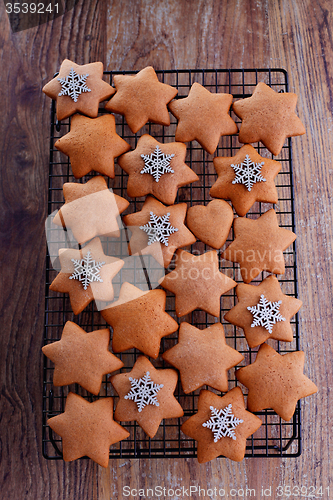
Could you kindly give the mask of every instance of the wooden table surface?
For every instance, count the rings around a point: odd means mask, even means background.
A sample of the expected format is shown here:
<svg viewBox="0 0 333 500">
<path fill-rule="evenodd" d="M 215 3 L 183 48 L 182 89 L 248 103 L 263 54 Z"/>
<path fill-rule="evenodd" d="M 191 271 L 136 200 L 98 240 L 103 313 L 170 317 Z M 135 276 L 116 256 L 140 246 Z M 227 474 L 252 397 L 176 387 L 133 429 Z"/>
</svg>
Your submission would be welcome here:
<svg viewBox="0 0 333 500">
<path fill-rule="evenodd" d="M 48 499 L 67 500 L 123 498 L 122 487 L 145 488 L 159 485 L 169 487 L 199 485 L 203 488 L 256 488 L 256 498 L 263 498 L 260 489 L 281 486 L 331 487 L 330 498 L 324 489 L 321 499 L 333 498 L 332 469 L 332 405 L 329 399 L 333 384 L 332 355 L 333 334 L 332 291 L 332 196 L 333 172 L 331 152 L 333 147 L 332 119 L 333 101 L 333 3 L 329 0 L 132 0 L 116 1 L 80 0 L 73 9 L 49 23 L 13 34 L 2 2 L 0 2 L 0 90 L 2 114 L 0 123 L 1 209 L 1 335 L 0 482 L 1 498 L 5 500 Z M 320 387 L 317 394 L 302 402 L 303 452 L 300 458 L 249 458 L 238 464 L 224 458 L 201 466 L 195 459 L 112 460 L 108 469 L 103 469 L 89 460 L 68 463 L 43 459 L 41 434 L 42 358 L 40 351 L 43 333 L 45 278 L 44 274 L 45 246 L 44 223 L 47 211 L 47 196 L 50 100 L 41 93 L 41 86 L 51 78 L 64 58 L 69 58 L 80 64 L 101 60 L 108 70 L 137 70 L 152 64 L 155 69 L 283 67 L 288 71 L 290 90 L 299 94 L 298 113 L 305 125 L 308 135 L 293 141 L 296 226 L 298 238 L 298 275 L 300 296 L 304 303 L 300 316 L 301 348 L 306 351 L 305 373 Z M 271 498 L 286 498 L 272 494 Z"/>
</svg>

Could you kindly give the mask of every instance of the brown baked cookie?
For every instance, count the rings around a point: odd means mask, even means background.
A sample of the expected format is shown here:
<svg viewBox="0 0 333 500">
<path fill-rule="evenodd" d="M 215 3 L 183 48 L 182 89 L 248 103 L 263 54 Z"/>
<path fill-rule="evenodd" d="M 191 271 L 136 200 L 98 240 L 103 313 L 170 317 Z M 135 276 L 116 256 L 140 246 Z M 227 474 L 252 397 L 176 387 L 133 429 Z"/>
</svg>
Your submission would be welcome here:
<svg viewBox="0 0 333 500">
<path fill-rule="evenodd" d="M 127 192 L 130 197 L 139 197 L 151 194 L 164 203 L 171 206 L 175 201 L 177 194 L 178 188 L 187 184 L 197 181 L 198 177 L 193 170 L 185 164 L 186 148 L 185 144 L 177 142 L 167 143 L 162 144 L 148 134 L 144 134 L 139 140 L 135 150 L 125 154 L 119 158 L 118 163 L 129 175 L 127 183 Z"/>
<path fill-rule="evenodd" d="M 207 206 L 197 205 L 190 207 L 187 212 L 186 223 L 191 232 L 201 241 L 215 249 L 220 249 L 226 241 L 233 222 L 233 211 L 229 204 L 222 200 L 212 200 Z"/>
<path fill-rule="evenodd" d="M 114 116 L 110 114 L 101 116 L 95 119 L 92 119 L 76 113 L 71 120 L 71 131 L 59 139 L 54 144 L 56 148 L 65 154 L 70 157 L 72 171 L 75 178 L 80 178 L 92 171 L 114 178 L 114 159 L 130 149 L 130 145 L 119 136 L 116 132 Z"/>
<path fill-rule="evenodd" d="M 57 120 L 62 120 L 77 112 L 87 115 L 93 118 L 98 116 L 98 111 L 99 103 L 107 99 L 115 93 L 115 89 L 102 80 L 103 74 L 103 64 L 100 62 L 91 63 L 83 65 L 79 65 L 67 59 L 62 62 L 58 75 L 45 85 L 42 90 L 45 94 L 53 99 L 57 101 Z"/>
<path fill-rule="evenodd" d="M 133 133 L 137 132 L 148 122 L 152 122 L 167 126 L 170 126 L 170 118 L 167 105 L 176 95 L 178 91 L 169 85 L 159 82 L 158 78 L 153 68 L 149 66 L 143 69 L 134 76 L 124 75 L 114 75 L 113 79 L 116 89 L 116 93 L 106 105 L 105 108 L 110 111 L 124 115 L 127 123 Z"/>
<path fill-rule="evenodd" d="M 193 255 L 183 250 L 178 250 L 176 256 L 176 266 L 175 270 L 166 275 L 161 282 L 162 286 L 176 295 L 175 306 L 177 317 L 183 316 L 198 308 L 202 309 L 213 316 L 219 317 L 220 313 L 220 296 L 236 286 L 236 282 L 219 271 L 219 266 L 218 257 L 216 251 L 210 251 L 198 256 Z"/>
<path fill-rule="evenodd" d="M 181 430 L 188 436 L 198 441 L 197 450 L 198 463 L 205 463 L 222 455 L 235 461 L 240 461 L 244 459 L 246 448 L 246 439 L 254 433 L 262 424 L 261 420 L 256 416 L 245 410 L 244 398 L 240 387 L 235 387 L 222 397 L 208 390 L 201 390 L 198 402 L 198 412 L 192 416 L 182 425 Z"/>
<path fill-rule="evenodd" d="M 102 317 L 113 327 L 112 346 L 113 351 L 117 353 L 122 352 L 129 349 L 136 348 L 154 359 L 158 357 L 160 348 L 160 344 L 161 338 L 178 330 L 178 324 L 170 315 L 165 312 L 166 294 L 163 290 L 153 290 L 144 292 L 135 286 L 125 282 L 122 286 L 120 292 L 119 300 L 115 302 L 108 308 L 101 311 Z"/>
<path fill-rule="evenodd" d="M 251 143 L 260 141 L 275 155 L 279 154 L 287 137 L 296 136 L 305 134 L 305 129 L 300 119 L 296 116 L 295 111 L 297 99 L 297 95 L 293 93 L 278 93 L 262 82 L 259 82 L 250 98 L 241 99 L 233 103 L 233 110 L 238 117 L 242 119 L 239 135 L 239 141 L 243 143 Z"/>
<path fill-rule="evenodd" d="M 130 372 L 118 374 L 111 377 L 111 382 L 118 394 L 120 398 L 115 410 L 114 419 L 124 422 L 131 421 L 136 421 L 148 435 L 149 437 L 153 438 L 157 432 L 160 424 L 163 419 L 172 418 L 177 418 L 183 416 L 183 409 L 173 395 L 178 379 L 177 371 L 170 369 L 161 369 L 157 370 L 146 357 L 140 355 Z"/>
<path fill-rule="evenodd" d="M 94 395 L 98 395 L 101 387 L 103 375 L 111 373 L 123 367 L 124 363 L 109 351 L 110 333 L 110 329 L 97 330 L 87 333 L 75 323 L 67 321 L 62 333 L 61 340 L 44 346 L 42 349 L 43 353 L 55 364 L 53 376 L 53 386 L 62 386 L 76 383 Z"/>
<path fill-rule="evenodd" d="M 113 420 L 113 398 L 101 398 L 91 403 L 78 395 L 70 392 L 67 397 L 66 401 L 65 412 L 49 419 L 47 422 L 53 431 L 62 437 L 62 448 L 64 461 L 72 461 L 84 456 L 87 456 L 103 467 L 108 467 L 109 461 L 109 449 L 111 445 L 129 437 L 129 432 Z"/>
<path fill-rule="evenodd" d="M 271 407 L 282 419 L 289 421 L 295 412 L 297 401 L 302 398 L 316 393 L 318 389 L 314 383 L 303 374 L 304 362 L 304 352 L 300 351 L 296 351 L 281 355 L 270 346 L 266 344 L 262 344 L 259 349 L 255 362 L 248 366 L 243 367 L 236 371 L 236 376 L 238 380 L 248 388 L 247 406 L 249 410 L 254 412 L 263 410 Z"/>
<path fill-rule="evenodd" d="M 175 136 L 176 141 L 185 142 L 196 140 L 208 153 L 213 154 L 217 147 L 220 137 L 226 135 L 236 134 L 238 130 L 237 126 L 230 116 L 229 111 L 233 97 L 231 94 L 218 93 L 212 93 L 195 81 L 191 87 L 188 97 L 172 101 L 169 105 L 170 112 L 178 119 L 178 123 Z"/>
<path fill-rule="evenodd" d="M 183 389 L 186 395 L 204 385 L 207 385 L 217 390 L 224 392 L 228 392 L 228 370 L 240 363 L 245 358 L 240 353 L 226 344 L 223 326 L 219 322 L 203 330 L 200 330 L 184 321 L 180 326 L 178 344 L 163 353 L 162 358 L 179 370 Z"/>
<path fill-rule="evenodd" d="M 253 348 L 263 343 L 269 338 L 290 343 L 293 339 L 293 331 L 289 320 L 295 315 L 302 305 L 302 301 L 284 294 L 281 289 L 278 279 L 274 276 L 270 276 L 265 279 L 257 286 L 241 284 L 236 287 L 236 291 L 238 299 L 237 305 L 227 312 L 224 319 L 237 326 L 243 328 L 249 347 Z"/>
<path fill-rule="evenodd" d="M 223 258 L 230 261 L 239 263 L 242 277 L 245 283 L 249 283 L 264 270 L 268 271 L 275 274 L 284 274 L 285 270 L 285 265 L 283 251 L 291 245 L 296 238 L 296 236 L 292 231 L 279 227 L 276 212 L 272 208 L 256 220 L 247 218 L 239 217 L 234 220 L 234 229 L 235 239 L 222 254 Z"/>
<path fill-rule="evenodd" d="M 71 304 L 74 314 L 79 314 L 92 300 L 106 302 L 112 301 L 114 297 L 114 292 L 112 284 L 112 280 L 124 265 L 124 261 L 116 258 L 105 255 L 99 238 L 96 238 L 90 242 L 82 250 L 72 249 L 59 249 L 59 257 L 61 268 L 60 272 L 50 285 L 50 290 L 69 294 Z"/>
<path fill-rule="evenodd" d="M 108 236 L 119 237 L 120 233 L 117 218 L 129 205 L 128 201 L 110 191 L 104 178 L 100 176 L 95 176 L 85 184 L 77 183 L 64 183 L 63 188 L 65 203 L 57 213 L 53 219 L 53 221 L 56 225 L 66 227 L 71 229 L 75 238 L 80 245 L 97 236 L 101 235 Z"/>
<path fill-rule="evenodd" d="M 183 203 L 170 206 L 165 206 L 157 200 L 148 196 L 146 199 L 141 211 L 124 216 L 123 220 L 126 225 L 130 227 L 132 234 L 129 244 L 129 252 L 131 256 L 138 253 L 144 254 L 151 254 L 163 267 L 168 267 L 176 249 L 182 247 L 196 243 L 196 238 L 187 228 L 184 224 L 187 209 L 187 205 Z"/>
<path fill-rule="evenodd" d="M 268 158 L 261 157 L 251 145 L 245 145 L 232 157 L 215 157 L 213 161 L 215 169 L 218 175 L 218 179 L 212 187 L 209 196 L 231 200 L 236 212 L 240 216 L 245 216 L 255 202 L 274 203 L 278 203 L 278 194 L 274 182 L 276 176 L 282 167 L 280 163 Z"/>
</svg>

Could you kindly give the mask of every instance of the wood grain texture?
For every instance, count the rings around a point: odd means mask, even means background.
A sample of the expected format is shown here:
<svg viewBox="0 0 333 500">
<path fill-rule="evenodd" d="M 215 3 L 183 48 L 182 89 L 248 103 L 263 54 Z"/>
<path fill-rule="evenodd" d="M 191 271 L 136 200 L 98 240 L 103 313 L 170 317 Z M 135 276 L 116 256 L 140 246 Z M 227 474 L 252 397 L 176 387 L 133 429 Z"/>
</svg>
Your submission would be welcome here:
<svg viewBox="0 0 333 500">
<path fill-rule="evenodd" d="M 0 3 L 0 82 L 2 118 L 0 122 L 1 286 L 1 327 L 0 346 L 1 400 L 0 407 L 1 463 L 0 474 L 1 496 L 7 500 L 65 499 L 70 500 L 123 498 L 122 489 L 125 484 L 135 488 L 162 486 L 172 487 L 198 484 L 202 487 L 248 488 L 275 487 L 279 485 L 332 486 L 332 412 L 329 397 L 333 385 L 332 364 L 333 315 L 332 310 L 332 200 L 333 170 L 331 156 L 332 147 L 333 7 L 330 0 L 224 0 L 140 0 L 113 1 L 81 0 L 71 11 L 50 23 L 15 34 L 11 33 L 3 2 Z M 304 304 L 300 316 L 301 348 L 306 351 L 306 373 L 320 388 L 319 393 L 303 402 L 303 453 L 298 459 L 245 459 L 240 465 L 224 459 L 200 466 L 194 459 L 174 460 L 111 460 L 109 469 L 103 470 L 89 460 L 66 464 L 61 461 L 48 462 L 41 455 L 42 342 L 44 315 L 44 265 L 45 249 L 44 220 L 46 213 L 49 115 L 50 101 L 40 93 L 41 86 L 51 78 L 66 56 L 80 64 L 100 60 L 111 70 L 138 70 L 151 63 L 156 69 L 199 68 L 283 67 L 289 72 L 290 89 L 299 95 L 298 111 L 307 131 L 307 136 L 293 140 L 299 291 Z"/>
</svg>

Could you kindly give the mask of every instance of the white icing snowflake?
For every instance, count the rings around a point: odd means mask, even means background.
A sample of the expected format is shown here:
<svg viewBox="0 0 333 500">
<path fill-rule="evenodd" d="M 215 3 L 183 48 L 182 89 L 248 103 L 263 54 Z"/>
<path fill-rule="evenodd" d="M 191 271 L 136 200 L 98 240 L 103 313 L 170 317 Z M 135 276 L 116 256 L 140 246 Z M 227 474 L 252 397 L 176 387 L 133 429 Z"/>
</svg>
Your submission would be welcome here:
<svg viewBox="0 0 333 500">
<path fill-rule="evenodd" d="M 168 246 L 168 237 L 179 230 L 172 226 L 169 221 L 170 213 L 167 214 L 160 217 L 156 215 L 152 212 L 150 212 L 150 219 L 148 223 L 143 226 L 140 226 L 140 229 L 147 233 L 149 237 L 148 242 L 148 246 L 155 242 L 160 242 L 167 246 Z"/>
<path fill-rule="evenodd" d="M 232 182 L 232 184 L 242 183 L 250 192 L 253 185 L 258 182 L 265 182 L 266 180 L 261 174 L 261 169 L 265 162 L 255 163 L 251 160 L 249 155 L 247 154 L 244 160 L 241 164 L 234 165 L 233 163 L 231 166 L 235 172 L 235 178 Z"/>
<path fill-rule="evenodd" d="M 145 165 L 143 169 L 142 169 L 140 173 L 143 174 L 147 173 L 152 175 L 157 183 L 160 178 L 163 174 L 170 173 L 174 173 L 174 170 L 170 167 L 170 163 L 171 159 L 175 156 L 174 154 L 168 155 L 164 154 L 157 145 L 155 151 L 150 155 L 146 155 L 142 154 L 141 157 L 144 161 Z"/>
<path fill-rule="evenodd" d="M 65 95 L 69 96 L 76 102 L 77 102 L 79 95 L 84 92 L 91 92 L 91 89 L 86 86 L 86 80 L 89 74 L 83 75 L 78 75 L 72 67 L 68 75 L 64 78 L 58 78 L 58 80 L 61 84 L 62 90 L 58 95 L 61 96 Z"/>
<path fill-rule="evenodd" d="M 163 384 L 156 384 L 151 380 L 149 371 L 147 371 L 145 375 L 141 378 L 137 379 L 130 377 L 128 378 L 131 383 L 131 390 L 128 394 L 124 396 L 124 400 L 125 399 L 133 400 L 137 405 L 139 413 L 144 407 L 150 404 L 152 405 L 159 406 L 159 403 L 156 397 L 156 395 L 163 386 Z"/>
<path fill-rule="evenodd" d="M 247 308 L 253 315 L 253 322 L 250 327 L 263 326 L 271 335 L 273 325 L 281 321 L 286 321 L 286 319 L 282 317 L 281 313 L 279 311 L 282 301 L 272 302 L 268 301 L 262 293 L 259 303 L 255 306 L 247 307 Z"/>
<path fill-rule="evenodd" d="M 93 282 L 103 282 L 103 281 L 99 273 L 101 268 L 106 262 L 97 262 L 91 258 L 91 253 L 89 250 L 86 255 L 83 259 L 70 259 L 74 264 L 74 273 L 68 279 L 77 279 L 83 283 L 84 291 L 88 288 L 89 284 Z"/>
<path fill-rule="evenodd" d="M 236 441 L 236 436 L 234 430 L 240 423 L 243 423 L 243 420 L 235 417 L 232 413 L 232 405 L 231 402 L 228 406 L 223 409 L 219 410 L 210 405 L 211 414 L 211 418 L 206 422 L 202 424 L 202 426 L 211 429 L 214 435 L 214 440 L 215 444 L 221 437 L 229 437 Z"/>
</svg>

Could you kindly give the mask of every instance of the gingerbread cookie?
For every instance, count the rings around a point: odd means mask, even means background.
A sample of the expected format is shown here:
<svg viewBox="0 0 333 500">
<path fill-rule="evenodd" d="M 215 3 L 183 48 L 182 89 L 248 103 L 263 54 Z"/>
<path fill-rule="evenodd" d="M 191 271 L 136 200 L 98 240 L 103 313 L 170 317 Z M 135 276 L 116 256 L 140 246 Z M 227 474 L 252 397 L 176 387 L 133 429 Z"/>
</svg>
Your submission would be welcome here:
<svg viewBox="0 0 333 500">
<path fill-rule="evenodd" d="M 207 206 L 197 205 L 190 207 L 187 212 L 186 223 L 191 232 L 201 241 L 215 249 L 220 249 L 226 241 L 233 222 L 233 211 L 229 204 L 222 200 L 212 200 Z"/>
</svg>

